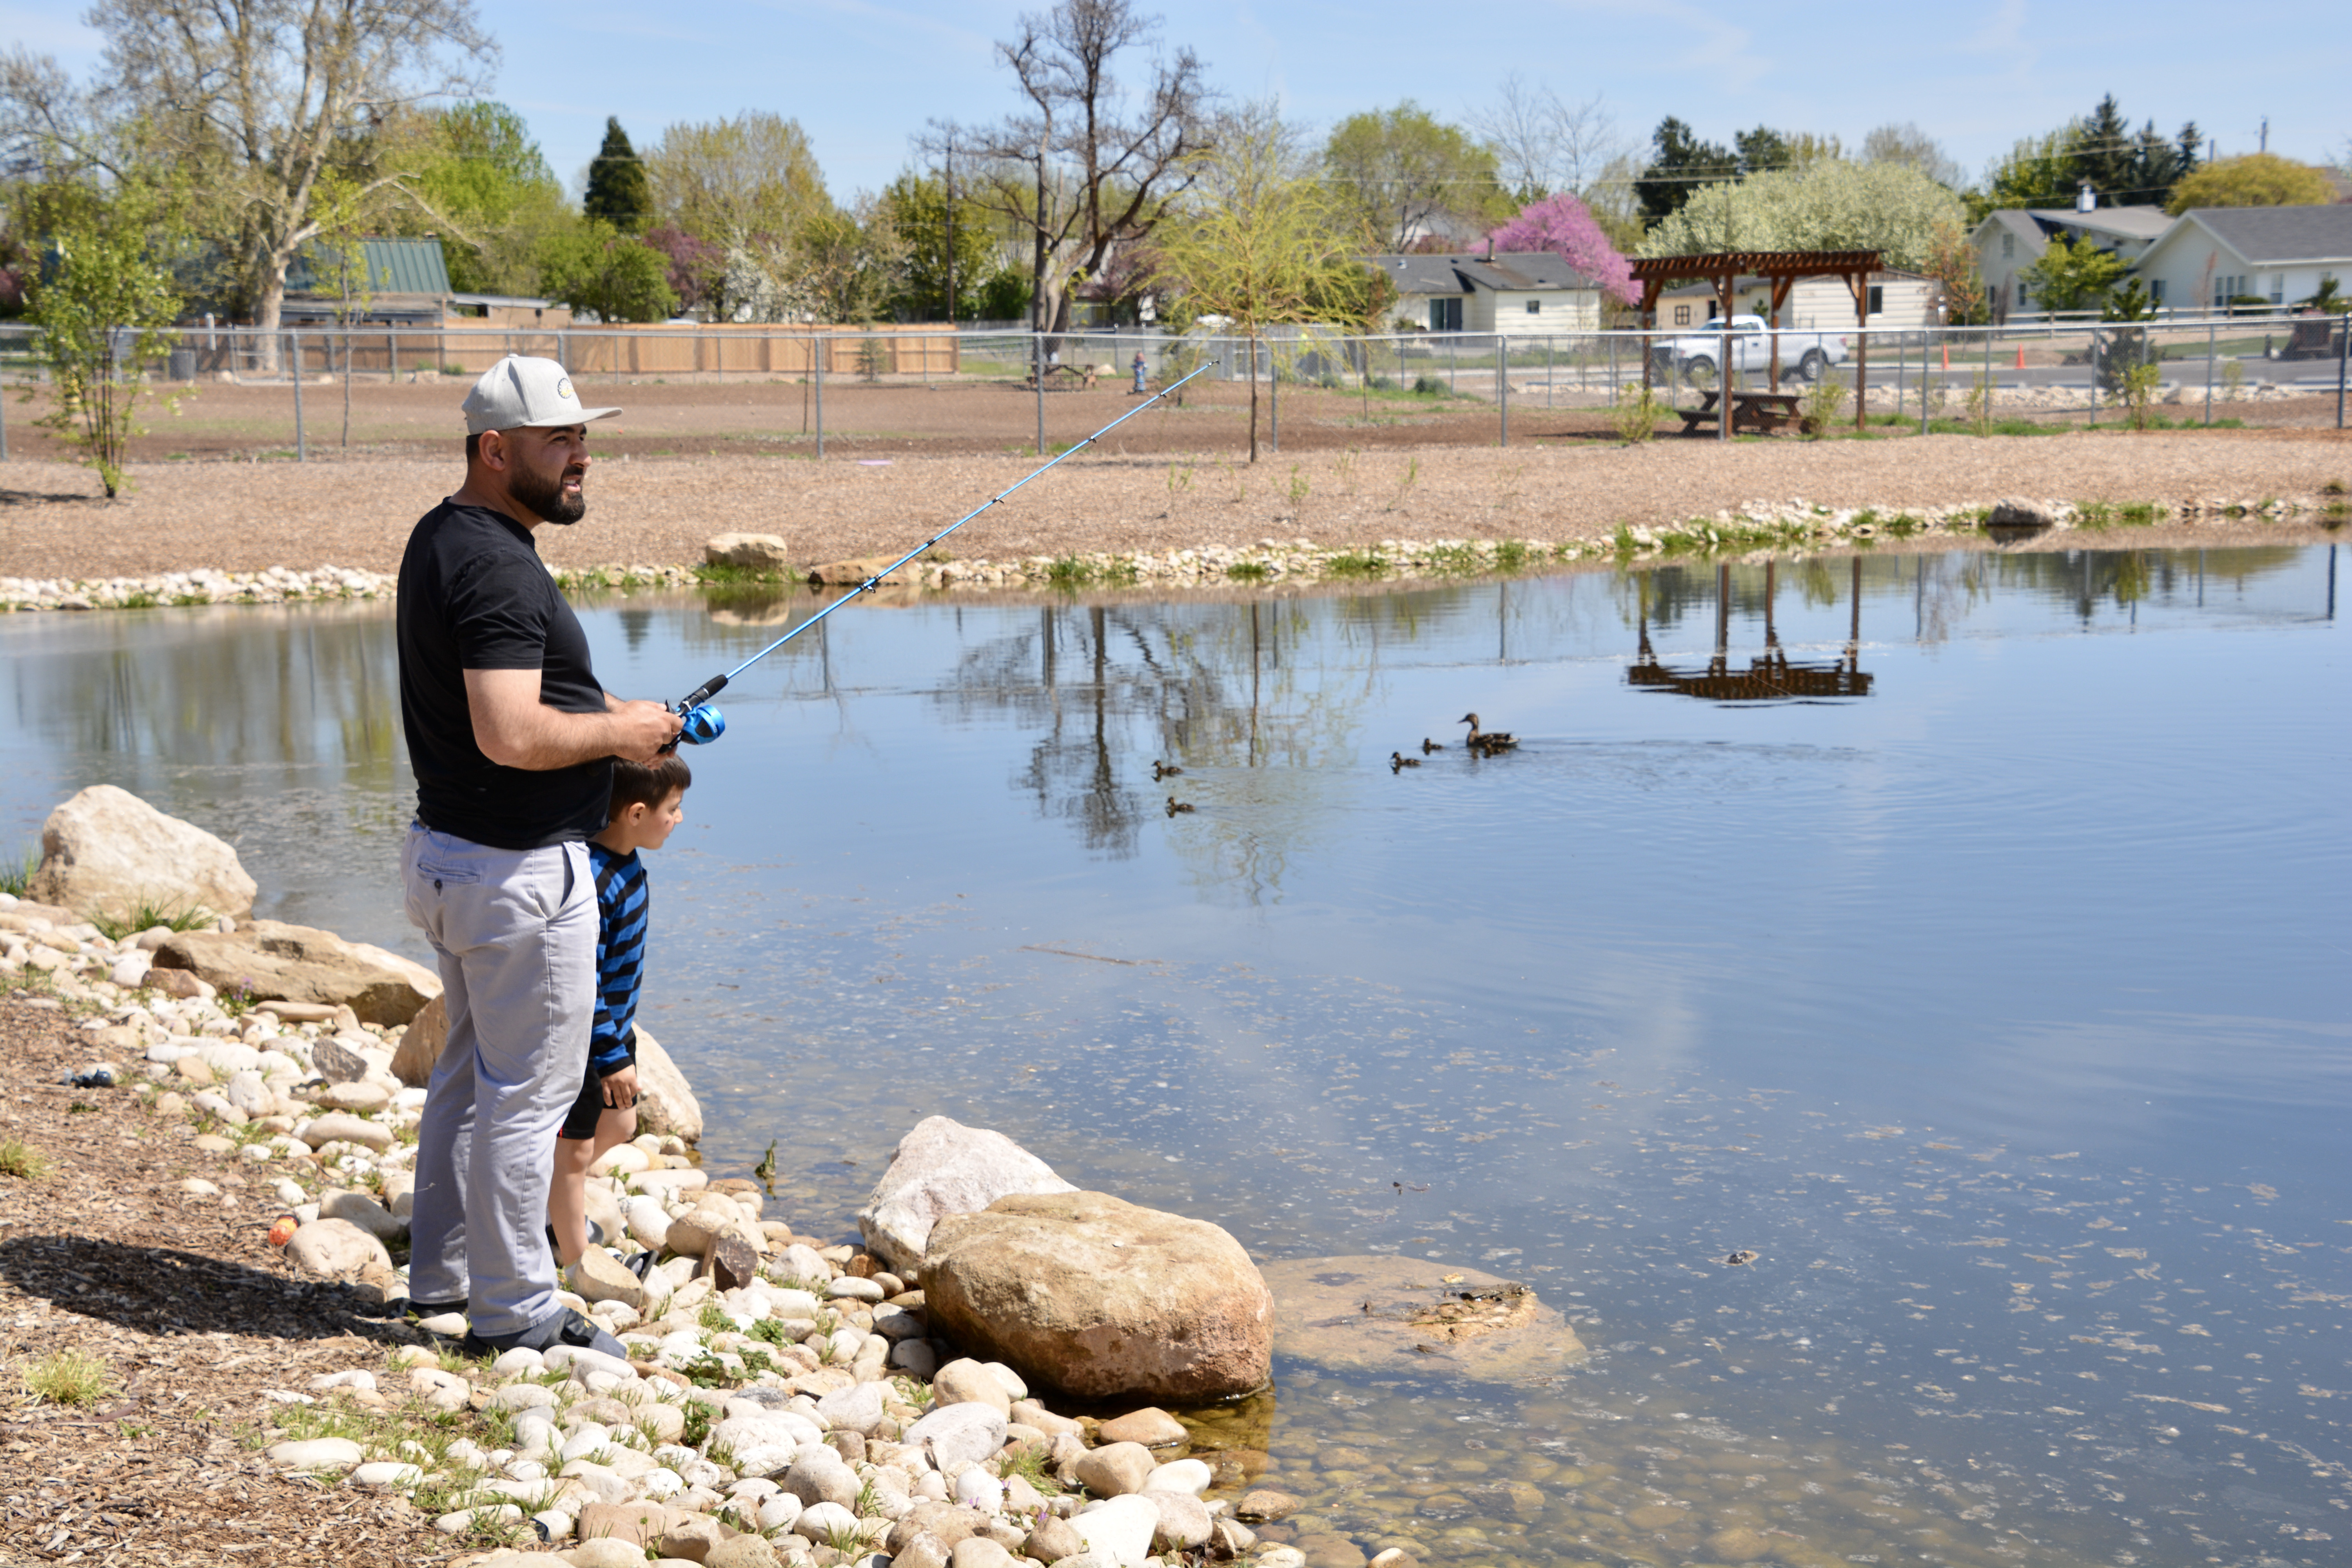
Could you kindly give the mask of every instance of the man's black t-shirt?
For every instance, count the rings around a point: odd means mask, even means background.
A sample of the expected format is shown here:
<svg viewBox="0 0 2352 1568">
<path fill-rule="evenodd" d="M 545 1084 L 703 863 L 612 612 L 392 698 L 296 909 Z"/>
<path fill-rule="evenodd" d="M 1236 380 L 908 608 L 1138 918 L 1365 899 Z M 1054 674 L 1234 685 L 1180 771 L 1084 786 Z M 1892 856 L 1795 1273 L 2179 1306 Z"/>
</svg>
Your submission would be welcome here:
<svg viewBox="0 0 2352 1568">
<path fill-rule="evenodd" d="M 491 762 L 477 745 L 462 672 L 470 669 L 535 669 L 541 672 L 541 701 L 565 712 L 604 712 L 606 697 L 593 674 L 584 633 L 536 552 L 530 531 L 499 511 L 446 501 L 421 518 L 407 544 L 398 579 L 397 629 L 404 725 L 418 790 L 418 819 L 429 828 L 498 848 L 524 849 L 589 837 L 606 826 L 612 773 L 609 758 L 544 772 L 513 769 Z"/>
</svg>

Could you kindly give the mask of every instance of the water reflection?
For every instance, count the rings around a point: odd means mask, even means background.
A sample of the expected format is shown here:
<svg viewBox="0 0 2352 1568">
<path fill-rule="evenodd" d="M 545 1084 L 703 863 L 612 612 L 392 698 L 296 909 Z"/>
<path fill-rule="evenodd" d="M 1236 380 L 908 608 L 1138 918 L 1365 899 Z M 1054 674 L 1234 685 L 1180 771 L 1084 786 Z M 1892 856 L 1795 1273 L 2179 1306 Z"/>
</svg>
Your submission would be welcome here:
<svg viewBox="0 0 2352 1568">
<path fill-rule="evenodd" d="M 1778 563 L 1768 562 L 1763 568 L 1764 651 L 1741 673 L 1729 668 L 1730 626 L 1733 602 L 1730 564 L 1718 565 L 1716 597 L 1716 637 L 1713 656 L 1704 669 L 1674 669 L 1660 663 L 1651 642 L 1647 608 L 1649 583 L 1642 582 L 1637 658 L 1625 675 L 1629 685 L 1718 702 L 1820 701 L 1867 696 L 1874 678 L 1859 668 L 1862 609 L 1862 558 L 1852 560 L 1851 623 L 1842 659 L 1824 663 L 1790 659 L 1781 645 L 1774 617 Z"/>
</svg>

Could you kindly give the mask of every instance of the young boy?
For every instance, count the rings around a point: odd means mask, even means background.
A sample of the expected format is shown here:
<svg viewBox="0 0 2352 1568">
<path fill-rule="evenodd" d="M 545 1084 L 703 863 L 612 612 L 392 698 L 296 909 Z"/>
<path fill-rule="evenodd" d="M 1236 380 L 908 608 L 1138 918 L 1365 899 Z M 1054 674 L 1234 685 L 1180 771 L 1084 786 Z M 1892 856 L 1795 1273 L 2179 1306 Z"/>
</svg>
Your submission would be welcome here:
<svg viewBox="0 0 2352 1568">
<path fill-rule="evenodd" d="M 635 1135 L 637 1091 L 634 1029 L 649 912 L 646 876 L 637 852 L 660 847 L 682 818 L 682 800 L 692 776 L 686 761 L 671 752 L 649 766 L 615 759 L 607 827 L 589 841 L 588 851 L 600 916 L 596 963 L 596 999 L 587 1066 L 580 1096 L 559 1131 L 549 1203 L 550 1233 L 558 1261 L 566 1268 L 577 1261 L 589 1245 L 584 1194 L 586 1174 L 596 1158 Z"/>
</svg>

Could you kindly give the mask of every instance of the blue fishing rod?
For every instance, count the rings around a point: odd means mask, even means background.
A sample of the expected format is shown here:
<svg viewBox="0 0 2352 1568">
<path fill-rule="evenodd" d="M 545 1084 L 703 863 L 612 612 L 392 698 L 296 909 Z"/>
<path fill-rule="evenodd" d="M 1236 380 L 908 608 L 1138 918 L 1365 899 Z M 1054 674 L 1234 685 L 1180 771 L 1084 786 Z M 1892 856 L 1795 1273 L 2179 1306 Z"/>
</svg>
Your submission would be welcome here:
<svg viewBox="0 0 2352 1568">
<path fill-rule="evenodd" d="M 728 671 L 709 679 L 670 708 L 684 716 L 680 734 L 667 751 L 679 743 L 703 744 L 717 741 L 726 731 L 724 715 L 708 701 L 743 672 L 852 600 L 877 589 L 883 580 L 1072 455 L 1091 447 L 1114 429 L 1222 362 L 1212 359 L 1093 434 L 1060 454 L 846 593 Z"/>
</svg>

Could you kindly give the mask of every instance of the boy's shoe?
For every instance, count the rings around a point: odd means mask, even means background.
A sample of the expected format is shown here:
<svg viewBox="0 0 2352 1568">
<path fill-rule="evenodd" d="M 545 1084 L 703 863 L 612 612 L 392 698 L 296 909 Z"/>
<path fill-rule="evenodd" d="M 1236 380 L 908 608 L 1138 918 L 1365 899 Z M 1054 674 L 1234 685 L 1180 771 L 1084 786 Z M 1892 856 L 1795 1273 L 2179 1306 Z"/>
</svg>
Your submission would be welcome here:
<svg viewBox="0 0 2352 1568">
<path fill-rule="evenodd" d="M 460 1353 L 470 1358 L 492 1357 L 517 1347 L 545 1351 L 562 1345 L 593 1351 L 626 1361 L 626 1349 L 616 1338 L 578 1312 L 561 1307 L 556 1312 L 516 1333 L 484 1337 L 469 1330 L 458 1346 Z"/>
<path fill-rule="evenodd" d="M 621 1258 L 624 1264 L 640 1281 L 646 1278 L 654 1266 L 656 1253 L 650 1249 L 646 1249 Z"/>
</svg>

